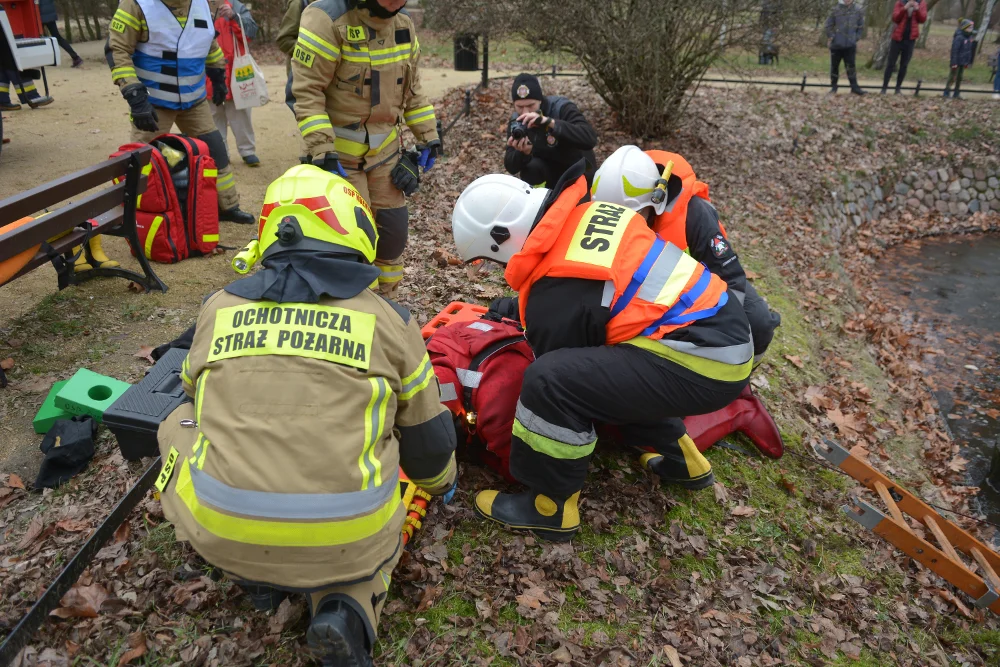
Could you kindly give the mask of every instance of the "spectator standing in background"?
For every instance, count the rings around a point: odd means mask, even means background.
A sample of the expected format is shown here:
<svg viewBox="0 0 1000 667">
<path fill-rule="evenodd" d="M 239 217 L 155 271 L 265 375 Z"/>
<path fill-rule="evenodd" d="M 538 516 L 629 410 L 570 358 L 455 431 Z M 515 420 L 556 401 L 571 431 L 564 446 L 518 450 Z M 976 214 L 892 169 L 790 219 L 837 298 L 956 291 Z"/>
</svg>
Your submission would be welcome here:
<svg viewBox="0 0 1000 667">
<path fill-rule="evenodd" d="M 953 82 L 955 83 L 955 90 L 952 96 L 955 100 L 960 98 L 960 88 L 963 76 L 964 70 L 972 65 L 975 49 L 974 21 L 968 19 L 961 19 L 958 28 L 954 34 L 951 51 L 951 69 L 943 96 L 949 98 L 949 91 Z"/>
<path fill-rule="evenodd" d="M 862 11 L 854 4 L 853 0 L 839 0 L 837 5 L 833 9 L 827 20 L 825 29 L 831 54 L 831 89 L 830 94 L 836 94 L 838 86 L 840 62 L 844 62 L 852 93 L 858 95 L 866 94 L 858 85 L 856 75 L 856 45 L 861 36 L 864 25 L 864 19 Z"/>
<path fill-rule="evenodd" d="M 58 17 L 55 4 L 55 0 L 38 0 L 39 11 L 42 23 L 50 36 L 55 38 L 62 49 L 66 51 L 72 58 L 72 67 L 77 68 L 83 64 L 83 60 L 75 51 L 70 44 L 60 33 L 57 24 Z"/>
<path fill-rule="evenodd" d="M 215 29 L 218 35 L 217 40 L 226 58 L 226 83 L 232 80 L 233 61 L 236 55 L 242 55 L 243 34 L 249 40 L 253 40 L 258 32 L 258 26 L 252 17 L 248 8 L 239 0 L 221 0 L 215 19 Z M 244 162 L 251 167 L 257 167 L 261 164 L 255 153 L 255 137 L 252 124 L 250 108 L 240 109 L 236 108 L 230 88 L 222 105 L 212 105 L 213 120 L 222 137 L 228 153 L 228 137 L 227 124 L 235 138 L 238 151 Z M 211 81 L 207 81 L 208 95 L 211 96 Z"/>
<path fill-rule="evenodd" d="M 891 38 L 881 94 L 885 95 L 898 58 L 900 63 L 895 88 L 895 94 L 900 94 L 902 85 L 905 78 L 908 66 L 913 54 L 915 42 L 919 36 L 919 25 L 927 21 L 927 5 L 926 0 L 897 0 L 893 10 L 892 18 L 894 27 Z"/>
<path fill-rule="evenodd" d="M 998 49 L 995 59 L 996 66 L 995 67 L 994 72 L 993 91 L 994 89 L 993 99 L 1000 100 L 1000 49 Z"/>
</svg>

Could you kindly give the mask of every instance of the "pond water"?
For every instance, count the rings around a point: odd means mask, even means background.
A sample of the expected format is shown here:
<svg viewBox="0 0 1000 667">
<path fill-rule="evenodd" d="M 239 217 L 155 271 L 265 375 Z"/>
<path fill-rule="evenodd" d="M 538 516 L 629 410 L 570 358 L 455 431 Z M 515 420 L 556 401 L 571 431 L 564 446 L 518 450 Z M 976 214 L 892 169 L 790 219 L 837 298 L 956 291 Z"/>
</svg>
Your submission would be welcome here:
<svg viewBox="0 0 1000 667">
<path fill-rule="evenodd" d="M 920 326 L 931 352 L 924 360 L 935 395 L 954 438 L 962 447 L 961 457 L 967 459 L 965 483 L 982 488 L 972 506 L 992 521 L 1000 522 L 1000 373 L 997 362 L 1000 353 L 1000 236 L 970 236 L 926 241 L 897 248 L 887 255 L 883 286 L 906 299 L 912 324 Z"/>
</svg>

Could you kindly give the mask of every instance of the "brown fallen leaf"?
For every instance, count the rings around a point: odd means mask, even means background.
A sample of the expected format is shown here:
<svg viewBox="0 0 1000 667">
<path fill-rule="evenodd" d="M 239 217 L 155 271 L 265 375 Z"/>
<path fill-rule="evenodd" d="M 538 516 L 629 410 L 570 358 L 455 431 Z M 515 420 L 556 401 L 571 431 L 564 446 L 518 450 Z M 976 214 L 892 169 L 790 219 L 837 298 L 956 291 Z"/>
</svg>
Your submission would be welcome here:
<svg viewBox="0 0 1000 667">
<path fill-rule="evenodd" d="M 301 604 L 292 602 L 290 598 L 285 598 L 280 604 L 274 615 L 269 620 L 269 631 L 273 634 L 279 634 L 295 624 L 302 615 L 304 610 Z"/>
<path fill-rule="evenodd" d="M 754 280 L 760 277 L 758 273 L 751 270 L 746 270 L 745 273 L 747 279 L 750 280 Z"/>
<path fill-rule="evenodd" d="M 65 619 L 70 618 L 93 618 L 98 616 L 102 604 L 108 597 L 107 591 L 99 584 L 84 586 L 77 584 L 67 592 L 60 601 L 61 607 L 51 611 L 50 615 Z"/>
<path fill-rule="evenodd" d="M 539 609 L 542 603 L 550 602 L 550 599 L 542 588 L 535 587 L 531 587 L 521 594 L 516 596 L 516 601 L 532 609 Z"/>
<path fill-rule="evenodd" d="M 728 494 L 724 484 L 720 482 L 714 482 L 713 487 L 716 502 L 719 504 L 725 504 L 728 500 Z"/>
<path fill-rule="evenodd" d="M 61 529 L 67 532 L 81 532 L 90 528 L 90 522 L 84 520 L 68 519 L 64 519 L 56 523 L 56 528 Z"/>
<path fill-rule="evenodd" d="M 13 358 L 9 357 L 0 361 L 0 369 L 5 371 L 10 370 L 14 367 L 14 362 Z"/>
<path fill-rule="evenodd" d="M 424 590 L 417 608 L 417 612 L 423 612 L 430 608 L 442 591 L 442 587 L 439 584 L 434 586 L 427 586 Z"/>
<path fill-rule="evenodd" d="M 790 495 L 794 496 L 797 490 L 795 484 L 782 477 L 780 481 L 785 491 Z"/>
<path fill-rule="evenodd" d="M 682 665 L 678 651 L 672 645 L 665 645 L 663 651 L 665 657 L 670 661 L 671 667 L 682 667 Z"/>
<path fill-rule="evenodd" d="M 862 445 L 859 444 L 852 447 L 849 451 L 850 454 L 866 462 L 869 462 L 869 450 Z"/>
<path fill-rule="evenodd" d="M 802 544 L 802 552 L 804 556 L 811 559 L 816 558 L 817 554 L 817 544 L 815 540 L 809 539 L 805 539 Z"/>
<path fill-rule="evenodd" d="M 958 611 L 968 618 L 972 619 L 974 616 L 967 606 L 951 592 L 944 589 L 937 589 L 936 592 L 941 598 L 954 605 Z"/>
<path fill-rule="evenodd" d="M 8 487 L 20 489 L 24 489 L 26 488 L 21 478 L 15 473 L 11 473 L 8 478 L 7 485 Z"/>
<path fill-rule="evenodd" d="M 133 281 L 130 281 L 127 286 L 128 291 L 136 293 L 143 293 L 147 290 L 143 286 Z"/>
<path fill-rule="evenodd" d="M 40 513 L 36 513 L 30 520 L 25 533 L 15 548 L 21 550 L 30 546 L 41 533 L 44 527 L 44 521 Z"/>
<path fill-rule="evenodd" d="M 142 345 L 139 349 L 133 356 L 139 358 L 147 360 L 151 364 L 156 363 L 152 356 L 152 352 L 153 352 L 155 348 L 147 345 Z"/>
<path fill-rule="evenodd" d="M 801 369 L 805 366 L 804 365 L 800 357 L 796 355 L 791 355 L 785 354 L 784 357 L 790 362 L 798 368 Z"/>
<path fill-rule="evenodd" d="M 832 402 L 826 395 L 822 387 L 815 386 L 809 386 L 806 390 L 804 396 L 805 401 L 817 409 L 830 409 L 834 406 Z"/>
<path fill-rule="evenodd" d="M 549 657 L 559 664 L 569 664 L 572 660 L 572 656 L 569 650 L 565 646 L 561 646 L 550 654 Z"/>
<path fill-rule="evenodd" d="M 752 516 L 756 513 L 756 509 L 754 507 L 745 505 L 739 505 L 731 510 L 731 514 L 734 516 L 743 516 L 747 517 Z"/>
<path fill-rule="evenodd" d="M 858 421 L 855 414 L 844 414 L 839 407 L 832 410 L 826 410 L 826 417 L 835 425 L 840 433 L 845 436 L 854 436 L 864 430 L 864 425 Z"/>
<path fill-rule="evenodd" d="M 134 660 L 146 654 L 147 648 L 145 633 L 138 631 L 129 635 L 128 640 L 130 649 L 123 654 L 119 659 L 118 663 L 118 667 L 129 664 Z"/>
<path fill-rule="evenodd" d="M 128 522 L 123 522 L 116 530 L 113 537 L 113 544 L 121 544 L 129 540 L 131 531 Z"/>
</svg>

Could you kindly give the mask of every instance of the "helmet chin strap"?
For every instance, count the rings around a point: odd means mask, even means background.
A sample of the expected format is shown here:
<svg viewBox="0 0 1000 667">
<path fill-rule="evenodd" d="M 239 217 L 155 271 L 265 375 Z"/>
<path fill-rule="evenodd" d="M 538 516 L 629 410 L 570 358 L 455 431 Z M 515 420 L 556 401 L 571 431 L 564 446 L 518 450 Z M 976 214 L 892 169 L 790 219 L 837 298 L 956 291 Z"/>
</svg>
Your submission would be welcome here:
<svg viewBox="0 0 1000 667">
<path fill-rule="evenodd" d="M 402 7 L 394 11 L 387 10 L 379 4 L 377 0 L 362 0 L 359 6 L 366 8 L 373 17 L 387 19 L 393 17 L 401 11 Z"/>
</svg>

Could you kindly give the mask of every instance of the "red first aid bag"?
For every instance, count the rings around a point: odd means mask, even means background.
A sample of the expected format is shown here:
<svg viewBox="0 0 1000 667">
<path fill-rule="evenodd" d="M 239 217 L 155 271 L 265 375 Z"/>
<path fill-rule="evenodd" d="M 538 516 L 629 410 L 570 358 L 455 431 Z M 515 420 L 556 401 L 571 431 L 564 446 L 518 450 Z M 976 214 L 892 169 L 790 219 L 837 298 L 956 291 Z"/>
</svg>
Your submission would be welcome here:
<svg viewBox="0 0 1000 667">
<path fill-rule="evenodd" d="M 440 385 L 442 401 L 455 417 L 460 442 L 464 434 L 466 444 L 476 450 L 483 462 L 513 481 L 509 467 L 512 428 L 523 376 L 534 355 L 519 326 L 510 320 L 496 321 L 485 319 L 457 322 L 436 328 L 427 343 L 429 356 Z"/>
</svg>

